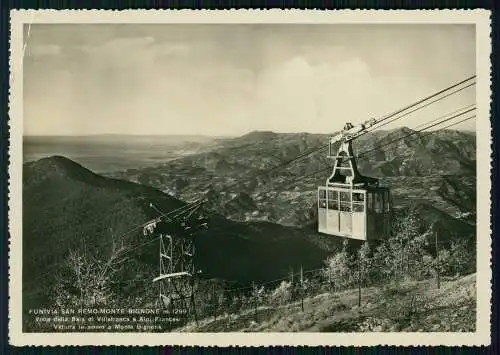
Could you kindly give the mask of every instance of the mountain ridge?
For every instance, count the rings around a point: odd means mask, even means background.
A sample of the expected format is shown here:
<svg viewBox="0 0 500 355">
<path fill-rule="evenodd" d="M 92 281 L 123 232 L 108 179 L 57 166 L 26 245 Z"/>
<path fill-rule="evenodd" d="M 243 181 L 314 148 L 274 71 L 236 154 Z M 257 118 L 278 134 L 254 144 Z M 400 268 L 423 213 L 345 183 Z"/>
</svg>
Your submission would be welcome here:
<svg viewBox="0 0 500 355">
<path fill-rule="evenodd" d="M 251 132 L 255 139 L 249 139 L 249 134 L 223 142 L 209 151 L 181 158 L 153 167 L 131 171 L 117 172 L 109 175 L 154 186 L 184 200 L 189 200 L 209 188 L 221 192 L 212 203 L 222 210 L 229 201 L 231 194 L 246 193 L 257 206 L 253 211 L 241 209 L 227 215 L 236 220 L 267 220 L 290 225 L 300 225 L 305 222 L 302 217 L 308 215 L 308 208 L 312 206 L 317 186 L 323 184 L 332 167 L 332 161 L 326 157 L 326 145 L 329 135 L 285 134 L 263 131 L 266 139 L 262 140 L 261 132 Z M 459 188 L 469 189 L 459 180 L 475 178 L 476 172 L 476 135 L 448 129 L 420 133 L 405 127 L 395 129 L 374 131 L 359 137 L 353 144 L 360 172 L 364 175 L 377 177 L 394 188 L 398 195 L 405 192 L 403 181 L 408 182 L 406 178 L 412 177 L 416 180 L 410 184 L 419 190 L 430 182 L 438 188 L 440 183 L 435 176 L 457 176 L 461 179 L 453 179 Z M 433 191 L 429 201 L 437 202 L 453 214 L 461 207 L 456 204 L 452 195 L 439 197 Z M 169 183 L 181 175 L 190 177 L 180 186 Z M 463 208 L 472 209 L 476 200 L 460 203 Z M 302 159 L 284 166 L 300 154 L 305 155 Z M 222 172 L 215 169 L 217 165 L 226 166 Z M 405 198 L 396 196 L 397 201 L 404 202 Z M 421 187 L 414 186 L 420 180 Z M 317 151 L 310 156 L 304 154 Z M 280 169 L 273 168 L 282 165 Z"/>
</svg>

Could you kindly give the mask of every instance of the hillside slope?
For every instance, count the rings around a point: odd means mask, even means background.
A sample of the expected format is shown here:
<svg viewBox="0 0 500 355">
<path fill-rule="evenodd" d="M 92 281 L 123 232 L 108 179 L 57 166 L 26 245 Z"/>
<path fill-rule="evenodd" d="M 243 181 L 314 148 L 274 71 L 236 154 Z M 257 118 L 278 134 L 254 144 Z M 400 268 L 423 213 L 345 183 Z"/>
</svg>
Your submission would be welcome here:
<svg viewBox="0 0 500 355">
<path fill-rule="evenodd" d="M 70 250 L 84 250 L 103 259 L 109 256 L 113 242 L 129 248 L 148 242 L 148 237 L 144 237 L 141 228 L 126 232 L 159 215 L 149 206 L 150 202 L 163 211 L 169 211 L 183 205 L 181 201 L 153 188 L 130 182 L 107 178 L 95 174 L 69 159 L 59 156 L 55 156 L 24 164 L 23 176 L 23 287 L 29 289 L 25 294 L 25 306 L 38 305 L 48 300 L 47 290 L 57 281 L 59 267 L 66 259 Z M 197 261 L 203 277 L 215 277 L 238 282 L 263 281 L 281 276 L 287 273 L 290 266 L 318 267 L 326 255 L 326 251 L 317 246 L 300 230 L 265 222 L 241 223 L 227 220 L 219 215 L 209 215 L 209 230 L 200 235 L 196 242 L 197 252 Z M 153 278 L 158 271 L 158 243 L 151 243 L 127 255 L 124 272 L 118 275 L 119 279 Z"/>
<path fill-rule="evenodd" d="M 407 282 L 395 288 L 388 287 L 384 288 L 373 287 L 362 289 L 362 305 L 358 308 L 358 290 L 349 290 L 334 294 L 326 293 L 304 299 L 304 310 L 302 311 L 300 301 L 280 306 L 262 306 L 237 315 L 225 315 L 216 320 L 212 318 L 200 321 L 198 327 L 194 322 L 178 330 L 184 332 L 474 332 L 476 321 L 476 275 L 472 274 L 458 279 L 453 279 L 442 282 L 440 290 L 436 288 L 435 279 L 418 282 Z"/>
</svg>

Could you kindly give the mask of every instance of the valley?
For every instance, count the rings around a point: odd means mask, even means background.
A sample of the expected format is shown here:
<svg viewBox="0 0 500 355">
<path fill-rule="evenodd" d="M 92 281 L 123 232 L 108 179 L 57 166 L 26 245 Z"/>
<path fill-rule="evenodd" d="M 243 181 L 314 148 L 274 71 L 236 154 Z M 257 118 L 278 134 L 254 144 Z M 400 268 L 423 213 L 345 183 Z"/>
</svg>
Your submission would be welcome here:
<svg viewBox="0 0 500 355">
<path fill-rule="evenodd" d="M 152 280 L 157 274 L 157 261 L 158 243 L 142 244 L 150 242 L 143 234 L 141 225 L 149 220 L 157 217 L 157 212 L 150 207 L 151 203 L 161 210 L 168 211 L 184 206 L 184 202 L 151 187 L 130 182 L 103 177 L 64 157 L 54 156 L 25 164 L 23 182 L 23 253 L 24 257 L 23 272 L 23 284 L 31 291 L 25 294 L 25 307 L 38 307 L 49 302 L 52 296 L 48 292 L 64 275 L 68 254 L 75 250 L 91 255 L 99 260 L 106 260 L 113 252 L 113 247 L 117 245 L 124 250 L 143 245 L 140 249 L 126 256 L 118 274 L 114 275 L 118 287 L 123 295 L 143 289 L 141 284 L 130 285 L 120 284 L 119 280 L 136 279 Z M 300 229 L 267 222 L 238 222 L 229 220 L 218 214 L 211 213 L 209 220 L 210 228 L 197 238 L 196 261 L 203 273 L 202 278 L 218 278 L 239 284 L 247 284 L 253 281 L 266 281 L 280 276 L 291 265 L 297 266 L 319 267 L 328 253 L 308 238 L 314 231 L 304 233 Z M 278 258 L 275 250 L 281 251 Z"/>
<path fill-rule="evenodd" d="M 153 306 L 157 297 L 156 288 L 146 287 L 158 273 L 158 243 L 143 234 L 141 224 L 158 216 L 158 210 L 168 212 L 203 197 L 202 211 L 208 216 L 209 229 L 197 236 L 195 262 L 199 270 L 200 290 L 210 290 L 214 282 L 226 291 L 268 282 L 274 288 L 292 270 L 313 270 L 324 267 L 326 259 L 342 250 L 342 239 L 318 234 L 316 224 L 317 187 L 324 184 L 332 169 L 324 150 L 307 155 L 325 144 L 328 135 L 253 132 L 239 138 L 217 138 L 195 143 L 177 142 L 160 155 L 161 144 L 150 151 L 145 141 L 126 150 L 119 148 L 123 141 L 112 143 L 111 155 L 98 155 L 103 143 L 93 145 L 87 142 L 81 159 L 69 159 L 78 148 L 74 141 L 57 146 L 59 154 L 25 162 L 23 169 L 23 288 L 23 306 L 25 311 L 59 302 L 73 293 L 75 266 L 87 262 L 104 265 L 118 254 L 119 265 L 108 277 L 99 302 L 111 302 L 115 306 Z M 380 178 L 381 183 L 391 187 L 396 218 L 404 218 L 411 213 L 419 220 L 414 232 L 424 235 L 431 224 L 438 231 L 442 249 L 453 248 L 449 258 L 457 258 L 475 243 L 476 180 L 475 171 L 475 134 L 449 130 L 400 140 L 398 144 L 385 144 L 408 134 L 408 128 L 389 131 L 378 131 L 362 136 L 355 146 L 362 174 Z M 423 264 L 420 278 L 430 277 L 432 269 Z M 432 258 L 433 249 L 424 242 L 425 258 Z M 298 154 L 304 154 L 303 159 L 287 164 Z M 88 159 L 93 153 L 98 161 L 97 166 Z M 37 145 L 28 148 L 33 159 Z M 107 159 L 124 163 L 108 164 Z M 39 154 L 47 154 L 48 150 L 41 149 Z"/>
<path fill-rule="evenodd" d="M 204 196 L 208 205 L 226 217 L 239 221 L 267 221 L 284 225 L 301 227 L 314 220 L 317 200 L 317 187 L 325 184 L 326 178 L 331 174 L 332 162 L 328 160 L 324 149 L 280 169 L 271 169 L 291 160 L 298 155 L 321 148 L 327 141 L 329 135 L 301 134 L 278 134 L 270 132 L 253 132 L 242 137 L 215 141 L 216 146 L 210 151 L 173 160 L 166 163 L 141 169 L 131 169 L 108 173 L 107 176 L 128 180 L 155 187 L 184 201 L 191 201 Z M 413 132 L 406 127 L 390 131 L 376 131 L 361 137 L 355 144 L 355 154 L 360 155 L 359 168 L 362 174 L 380 178 L 382 185 L 391 186 L 394 206 L 400 208 L 412 203 L 429 204 L 453 218 L 458 217 L 469 223 L 475 223 L 475 186 L 476 182 L 475 163 L 475 134 L 450 130 L 437 131 L 430 135 L 420 134 L 399 141 L 395 144 L 387 144 Z"/>
</svg>

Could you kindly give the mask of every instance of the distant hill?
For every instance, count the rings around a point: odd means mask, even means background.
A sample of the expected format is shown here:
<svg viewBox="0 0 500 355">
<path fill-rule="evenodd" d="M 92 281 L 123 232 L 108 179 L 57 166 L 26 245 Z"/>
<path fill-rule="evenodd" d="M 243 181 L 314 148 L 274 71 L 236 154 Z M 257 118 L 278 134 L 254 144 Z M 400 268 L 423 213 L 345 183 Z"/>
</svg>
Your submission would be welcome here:
<svg viewBox="0 0 500 355">
<path fill-rule="evenodd" d="M 148 204 L 152 203 L 164 212 L 183 206 L 183 202 L 154 188 L 134 183 L 101 176 L 62 156 L 54 156 L 24 164 L 23 171 L 23 286 L 31 291 L 24 294 L 25 306 L 41 304 L 50 297 L 47 293 L 56 280 L 58 268 L 68 255 L 71 249 L 85 250 L 105 257 L 110 254 L 111 242 L 122 243 L 129 247 L 141 244 L 148 240 L 142 234 L 142 228 L 124 235 L 124 233 L 158 215 Z M 240 223 L 228 220 L 212 213 L 209 217 L 209 229 L 197 239 L 197 261 L 203 277 L 215 277 L 242 283 L 258 280 L 262 281 L 286 275 L 290 266 L 318 267 L 328 253 L 303 231 L 267 222 Z M 151 278 L 157 275 L 158 255 L 158 246 L 156 242 L 127 255 L 128 259 L 122 279 Z M 250 203 L 247 197 L 241 196 L 234 200 L 234 204 Z"/>
<path fill-rule="evenodd" d="M 204 136 L 182 136 L 174 135 L 152 136 L 128 135 L 91 135 L 87 136 L 23 136 L 23 162 L 29 162 L 57 155 L 65 156 L 97 172 L 109 172 L 133 168 L 139 168 L 154 165 L 187 155 L 201 152 L 212 148 L 217 138 Z"/>
<path fill-rule="evenodd" d="M 217 139 L 229 138 L 227 137 L 216 137 L 200 135 L 138 135 L 116 134 L 98 134 L 96 135 L 85 135 L 63 136 L 45 136 L 27 135 L 23 137 L 24 141 L 31 143 L 41 143 L 46 144 L 49 142 L 87 142 L 108 143 L 119 142 L 124 143 L 128 142 L 132 143 L 143 142 L 149 144 L 156 142 L 159 142 L 171 144 L 177 144 L 186 142 L 207 143 Z"/>
</svg>

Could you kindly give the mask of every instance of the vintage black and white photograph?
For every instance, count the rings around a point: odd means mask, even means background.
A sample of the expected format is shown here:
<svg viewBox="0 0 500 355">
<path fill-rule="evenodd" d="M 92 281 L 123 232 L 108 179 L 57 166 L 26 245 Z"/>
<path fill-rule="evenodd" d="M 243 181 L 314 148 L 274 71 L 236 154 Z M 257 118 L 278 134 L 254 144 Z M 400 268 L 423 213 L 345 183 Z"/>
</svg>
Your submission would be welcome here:
<svg viewBox="0 0 500 355">
<path fill-rule="evenodd" d="M 327 22 L 219 21 L 154 22 L 140 21 L 74 21 L 69 16 L 48 22 L 34 10 L 19 17 L 13 66 L 20 74 L 14 77 L 12 131 L 19 136 L 11 174 L 11 213 L 20 213 L 15 227 L 11 227 L 11 274 L 19 317 L 14 320 L 20 334 L 105 333 L 112 338 L 115 333 L 189 334 L 222 333 L 329 333 L 474 335 L 489 328 L 490 262 L 489 191 L 490 177 L 489 66 L 489 48 L 479 50 L 479 42 L 489 44 L 488 32 L 480 40 L 477 19 L 452 22 L 331 21 Z"/>
</svg>

